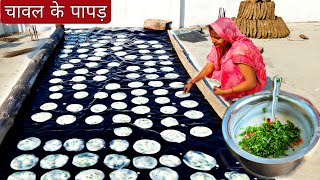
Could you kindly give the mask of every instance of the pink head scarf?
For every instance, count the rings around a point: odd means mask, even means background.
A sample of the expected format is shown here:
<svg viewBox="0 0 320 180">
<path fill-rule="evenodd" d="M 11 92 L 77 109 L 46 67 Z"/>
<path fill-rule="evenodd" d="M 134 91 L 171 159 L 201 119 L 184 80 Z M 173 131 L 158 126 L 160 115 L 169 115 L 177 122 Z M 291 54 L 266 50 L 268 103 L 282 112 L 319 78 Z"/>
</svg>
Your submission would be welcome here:
<svg viewBox="0 0 320 180">
<path fill-rule="evenodd" d="M 214 22 L 210 24 L 210 25 L 219 36 L 223 39 L 232 44 L 235 42 L 249 39 L 244 35 L 242 34 L 235 24 L 232 19 L 224 17 L 223 17 L 221 18 L 220 18 Z"/>
<path fill-rule="evenodd" d="M 254 93 L 260 91 L 264 88 L 266 81 L 266 74 L 265 65 L 261 54 L 258 48 L 253 44 L 251 40 L 241 33 L 236 24 L 229 18 L 223 17 L 210 24 L 214 31 L 224 40 L 231 43 L 231 47 L 223 57 L 221 57 L 221 49 L 216 49 L 214 44 L 211 51 L 207 57 L 207 62 L 213 62 L 215 69 L 211 77 L 215 78 L 221 82 L 221 89 L 227 89 L 233 87 L 245 80 L 236 64 L 240 63 L 248 65 L 252 67 L 255 71 L 257 79 L 257 83 L 256 87 L 248 91 L 224 96 L 227 98 L 235 98 Z"/>
</svg>

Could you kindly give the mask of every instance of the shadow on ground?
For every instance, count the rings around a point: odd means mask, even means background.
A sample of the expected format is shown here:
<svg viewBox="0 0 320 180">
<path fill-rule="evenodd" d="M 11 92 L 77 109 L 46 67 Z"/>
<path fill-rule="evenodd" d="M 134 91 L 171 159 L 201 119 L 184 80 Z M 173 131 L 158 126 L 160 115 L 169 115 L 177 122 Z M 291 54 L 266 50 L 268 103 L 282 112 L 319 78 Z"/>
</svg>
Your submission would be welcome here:
<svg viewBox="0 0 320 180">
<path fill-rule="evenodd" d="M 8 42 L 8 43 L 1 44 L 0 47 L 1 48 L 12 48 L 20 46 L 20 45 L 24 43 L 12 43 Z"/>
<path fill-rule="evenodd" d="M 193 30 L 177 30 L 179 31 L 175 31 L 175 32 L 180 40 L 183 41 L 194 42 L 198 42 L 207 41 L 207 37 L 206 39 L 205 36 L 202 32 L 203 31 Z"/>
</svg>

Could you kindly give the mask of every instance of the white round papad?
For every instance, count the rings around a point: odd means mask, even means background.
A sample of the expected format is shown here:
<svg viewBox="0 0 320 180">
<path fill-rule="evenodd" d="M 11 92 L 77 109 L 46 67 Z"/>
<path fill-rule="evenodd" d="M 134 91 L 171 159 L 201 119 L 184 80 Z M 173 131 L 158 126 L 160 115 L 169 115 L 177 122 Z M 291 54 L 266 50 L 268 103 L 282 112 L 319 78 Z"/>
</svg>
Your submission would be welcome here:
<svg viewBox="0 0 320 180">
<path fill-rule="evenodd" d="M 104 99 L 108 97 L 108 94 L 105 92 L 97 92 L 94 96 L 95 99 Z"/>
<path fill-rule="evenodd" d="M 61 154 L 53 154 L 49 155 L 43 158 L 40 162 L 40 167 L 44 169 L 54 169 L 63 167 L 67 162 L 69 158 L 68 156 Z"/>
<path fill-rule="evenodd" d="M 130 127 L 118 127 L 120 128 L 115 128 L 113 131 L 115 135 L 122 137 L 125 137 L 131 135 L 133 131 L 132 130 Z"/>
<path fill-rule="evenodd" d="M 79 154 L 78 154 L 73 157 L 72 163 L 74 166 L 83 168 L 95 165 L 98 161 L 99 160 L 99 156 L 93 153 L 87 152 Z"/>
<path fill-rule="evenodd" d="M 15 170 L 28 170 L 32 168 L 38 163 L 39 159 L 39 158 L 32 154 L 22 154 L 13 159 L 10 164 L 10 167 Z"/>
<path fill-rule="evenodd" d="M 17 148 L 23 151 L 28 151 L 33 150 L 40 146 L 41 142 L 41 140 L 39 138 L 35 137 L 29 137 L 27 138 L 22 140 L 21 139 L 17 145 Z"/>
<path fill-rule="evenodd" d="M 119 139 L 114 139 L 116 140 L 112 140 L 109 145 L 110 149 L 111 149 L 118 152 L 122 152 L 126 150 L 127 150 L 127 149 L 129 146 L 129 142 L 127 140 Z"/>
<path fill-rule="evenodd" d="M 140 105 L 145 104 L 149 102 L 149 99 L 145 97 L 139 96 L 140 97 L 136 97 L 131 100 L 131 102 L 137 105 Z"/>
<path fill-rule="evenodd" d="M 196 137 L 206 137 L 211 135 L 212 134 L 212 130 L 210 128 L 202 126 L 195 126 L 197 127 L 193 127 L 190 131 L 190 134 Z"/>
<path fill-rule="evenodd" d="M 186 112 L 185 111 L 184 116 L 185 116 L 191 119 L 199 119 L 203 117 L 205 115 L 200 111 L 194 110 L 190 110 Z"/>
<path fill-rule="evenodd" d="M 61 83 L 64 81 L 62 79 L 58 78 L 54 78 L 50 80 L 49 79 L 49 83 L 54 84 Z"/>
<path fill-rule="evenodd" d="M 167 127 L 170 127 L 179 125 L 179 123 L 176 119 L 171 117 L 166 117 L 168 118 L 165 118 L 161 120 L 161 124 Z"/>
<path fill-rule="evenodd" d="M 36 174 L 34 172 L 28 171 L 22 171 L 20 172 L 16 172 L 10 175 L 7 179 L 8 180 L 36 180 Z"/>
<path fill-rule="evenodd" d="M 106 109 L 107 111 L 107 107 L 105 105 L 101 104 L 97 104 L 93 105 L 90 109 L 92 112 L 96 113 L 100 113 L 105 111 Z"/>
<path fill-rule="evenodd" d="M 161 104 L 166 104 L 170 102 L 170 99 L 167 97 L 157 97 L 155 100 L 156 103 Z"/>
<path fill-rule="evenodd" d="M 148 156 L 139 156 L 134 158 L 133 159 L 133 164 L 136 168 L 141 169 L 152 169 L 156 167 L 158 163 L 156 159 L 154 157 Z"/>
<path fill-rule="evenodd" d="M 111 108 L 119 110 L 122 110 L 127 108 L 127 104 L 123 102 L 114 102 L 111 104 Z"/>
<path fill-rule="evenodd" d="M 86 124 L 92 125 L 101 123 L 104 119 L 102 116 L 98 115 L 94 115 L 87 117 L 85 120 Z"/>
<path fill-rule="evenodd" d="M 52 140 L 47 141 L 43 147 L 44 150 L 47 151 L 51 152 L 59 150 L 62 146 L 62 142 L 60 140 L 56 139 L 52 139 Z"/>
<path fill-rule="evenodd" d="M 153 80 L 159 78 L 159 75 L 155 74 L 148 74 L 145 76 L 146 78 L 147 79 Z"/>
<path fill-rule="evenodd" d="M 110 71 L 107 69 L 100 69 L 96 71 L 97 72 L 95 73 L 100 75 L 108 73 Z"/>
<path fill-rule="evenodd" d="M 202 152 L 191 150 L 184 155 L 183 162 L 190 167 L 194 169 L 206 171 L 212 170 L 211 169 L 216 166 L 216 161 L 213 157 Z"/>
<path fill-rule="evenodd" d="M 67 111 L 76 113 L 77 112 L 81 111 L 83 108 L 84 107 L 80 104 L 71 104 L 67 106 L 66 109 Z"/>
<path fill-rule="evenodd" d="M 123 179 L 130 180 L 136 180 L 138 178 L 138 174 L 134 171 L 128 169 L 122 168 L 124 169 L 119 169 L 114 171 L 109 174 L 110 180 L 125 180 Z"/>
<path fill-rule="evenodd" d="M 170 167 L 176 167 L 180 165 L 181 164 L 181 160 L 176 156 L 172 155 L 162 155 L 159 159 L 159 161 L 162 165 Z"/>
<path fill-rule="evenodd" d="M 103 180 L 105 178 L 105 174 L 100 170 L 94 169 L 87 169 L 89 170 L 84 170 L 79 173 L 75 176 L 75 180 L 86 180 L 90 179 L 99 180 Z"/>
<path fill-rule="evenodd" d="M 162 96 L 168 94 L 169 91 L 165 89 L 157 89 L 153 91 L 153 94 L 160 96 Z"/>
<path fill-rule="evenodd" d="M 87 140 L 86 147 L 89 151 L 98 151 L 104 148 L 105 148 L 105 144 L 106 144 L 104 140 L 100 138 L 96 138 L 92 139 L 91 138 L 88 142 Z"/>
<path fill-rule="evenodd" d="M 172 106 L 164 106 L 160 108 L 160 112 L 162 112 L 164 114 L 175 114 L 178 110 L 176 107 Z"/>
<path fill-rule="evenodd" d="M 38 112 L 40 113 L 33 114 L 31 117 L 32 120 L 36 122 L 44 122 L 52 118 L 52 114 L 48 112 Z"/>
<path fill-rule="evenodd" d="M 84 91 L 79 91 L 81 92 L 77 92 L 74 94 L 74 98 L 77 99 L 81 99 L 85 98 L 90 94 L 88 92 Z"/>
<path fill-rule="evenodd" d="M 88 74 L 89 72 L 89 70 L 84 68 L 80 68 L 82 69 L 78 69 L 74 71 L 75 74 L 79 74 L 83 75 L 84 74 Z"/>
<path fill-rule="evenodd" d="M 131 88 L 138 88 L 143 86 L 145 84 L 142 82 L 135 81 L 133 82 L 128 83 L 128 86 Z"/>
<path fill-rule="evenodd" d="M 153 170 L 149 173 L 150 178 L 153 180 L 178 180 L 179 178 L 179 176 L 177 172 L 169 168 L 165 167 L 161 167 L 157 168 Z"/>
<path fill-rule="evenodd" d="M 115 90 L 121 88 L 120 84 L 116 83 L 110 83 L 106 85 L 105 88 L 105 89 L 110 90 Z"/>
<path fill-rule="evenodd" d="M 63 86 L 61 85 L 54 85 L 56 86 L 52 86 L 48 89 L 50 90 L 48 91 L 55 92 L 59 91 L 63 89 Z"/>
<path fill-rule="evenodd" d="M 175 96 L 181 98 L 185 98 L 190 96 L 190 93 L 184 93 L 184 91 L 177 91 L 175 94 Z"/>
<path fill-rule="evenodd" d="M 173 82 L 168 85 L 172 88 L 178 89 L 176 88 L 183 88 L 184 87 L 184 83 L 182 82 Z"/>
<path fill-rule="evenodd" d="M 130 159 L 127 157 L 123 155 L 115 154 L 108 154 L 105 158 L 103 162 L 106 166 L 112 169 L 121 169 L 128 166 L 130 163 Z"/>
<path fill-rule="evenodd" d="M 173 142 L 178 143 L 184 142 L 186 140 L 186 136 L 185 134 L 180 132 L 180 131 L 172 129 L 169 129 L 162 131 L 160 134 L 162 138 L 169 142 Z"/>
<path fill-rule="evenodd" d="M 136 141 L 133 146 L 133 149 L 139 153 L 144 154 L 154 154 L 160 151 L 161 147 L 160 143 L 156 142 L 158 141 L 146 139 L 142 139 L 137 141 Z"/>
<path fill-rule="evenodd" d="M 127 97 L 126 93 L 122 92 L 116 92 L 118 93 L 113 93 L 111 96 L 111 97 L 113 100 L 117 100 L 118 101 L 123 100 Z"/>
<path fill-rule="evenodd" d="M 185 101 L 181 101 L 180 104 L 182 106 L 188 108 L 193 108 L 198 106 L 199 104 L 199 103 L 193 100 L 183 100 Z"/>
<path fill-rule="evenodd" d="M 52 99 L 59 99 L 63 97 L 63 94 L 61 93 L 54 93 L 50 95 L 49 98 Z"/>
<path fill-rule="evenodd" d="M 149 107 L 145 106 L 137 106 L 135 107 L 134 107 L 130 110 L 133 110 L 131 111 L 137 114 L 146 114 L 150 112 L 151 110 Z"/>
<path fill-rule="evenodd" d="M 56 169 L 58 170 L 52 170 L 48 172 L 47 172 L 41 176 L 40 180 L 68 180 L 71 176 L 69 172 L 67 171 Z"/>
<path fill-rule="evenodd" d="M 135 126 L 136 124 L 136 126 L 144 129 L 151 128 L 153 126 L 153 122 L 149 119 L 147 118 L 141 118 L 137 119 L 134 123 Z"/>
<path fill-rule="evenodd" d="M 150 86 L 155 87 L 160 87 L 164 85 L 165 84 L 161 81 L 151 81 L 147 84 Z"/>
<path fill-rule="evenodd" d="M 61 125 L 65 125 L 70 124 L 76 121 L 76 116 L 72 115 L 63 115 L 59 117 L 58 117 L 56 121 L 57 123 Z"/>
<path fill-rule="evenodd" d="M 72 89 L 78 90 L 82 90 L 86 88 L 88 86 L 85 84 L 74 84 L 72 87 Z"/>
<path fill-rule="evenodd" d="M 66 150 L 69 151 L 80 151 L 85 147 L 84 142 L 84 140 L 83 139 L 73 138 L 72 139 L 68 139 L 63 145 Z"/>
<path fill-rule="evenodd" d="M 146 94 L 148 92 L 144 89 L 135 89 L 131 91 L 131 94 L 135 96 L 142 96 Z"/>
<path fill-rule="evenodd" d="M 118 114 L 112 117 L 112 121 L 115 123 L 127 123 L 131 122 L 131 120 L 130 116 L 123 114 Z"/>
<path fill-rule="evenodd" d="M 195 173 L 190 176 L 190 180 L 197 180 L 201 179 L 210 180 L 216 180 L 216 179 L 213 175 L 203 172 L 197 172 Z"/>
</svg>

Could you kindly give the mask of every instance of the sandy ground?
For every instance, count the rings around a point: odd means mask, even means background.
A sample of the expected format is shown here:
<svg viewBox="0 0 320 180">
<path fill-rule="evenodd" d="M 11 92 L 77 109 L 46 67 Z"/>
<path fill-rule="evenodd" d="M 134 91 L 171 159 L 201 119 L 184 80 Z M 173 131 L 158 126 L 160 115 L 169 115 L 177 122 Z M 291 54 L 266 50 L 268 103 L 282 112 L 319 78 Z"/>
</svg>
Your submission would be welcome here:
<svg viewBox="0 0 320 180">
<path fill-rule="evenodd" d="M 44 28 L 38 28 L 39 34 L 38 32 L 39 37 L 39 41 L 31 41 L 30 37 L 27 33 L 23 33 L 18 35 L 10 36 L 10 38 L 19 38 L 19 41 L 13 42 L 6 42 L 0 41 L 0 104 L 2 104 L 10 93 L 12 88 L 16 83 L 21 76 L 24 71 L 35 54 L 36 54 L 43 44 L 45 44 L 47 40 L 56 28 L 47 26 Z M 17 56 L 9 58 L 3 58 L 4 54 L 7 52 L 24 49 L 25 48 L 32 48 L 34 46 L 35 50 L 31 52 Z"/>
<path fill-rule="evenodd" d="M 267 40 L 257 39 L 252 39 L 255 44 L 264 48 L 263 56 L 267 69 L 267 74 L 271 79 L 276 75 L 282 76 L 284 80 L 280 90 L 282 90 L 300 95 L 310 100 L 316 106 L 319 111 L 320 107 L 320 83 L 318 79 L 320 76 L 320 56 L 318 51 L 320 48 L 320 22 L 314 23 L 289 23 L 288 26 L 291 31 L 290 37 L 281 39 L 271 39 Z M 16 36 L 21 38 L 20 41 L 10 43 L 0 42 L 0 105 L 5 100 L 12 88 L 27 66 L 30 60 L 37 51 L 32 52 L 11 58 L 4 58 L 2 57 L 5 52 L 31 47 L 36 47 L 39 49 L 46 41 L 55 28 L 51 27 L 45 31 L 40 32 L 39 41 L 31 41 L 27 34 L 23 34 Z M 287 176 L 281 177 L 278 179 L 320 179 L 317 175 L 320 171 L 320 142 L 316 147 L 307 155 L 301 165 L 293 172 Z M 210 50 L 211 43 L 208 38 L 206 40 L 195 43 L 184 43 L 188 55 L 192 58 L 199 69 L 205 64 L 205 58 Z M 309 40 L 302 40 L 298 35 L 302 33 L 309 37 Z"/>
<path fill-rule="evenodd" d="M 320 107 L 320 82 L 318 77 L 320 77 L 320 61 L 319 63 L 320 56 L 319 52 L 320 46 L 320 23 L 289 23 L 288 26 L 291 32 L 290 37 L 283 39 L 269 40 L 253 39 L 253 42 L 260 46 L 264 47 L 263 57 L 267 68 L 267 76 L 272 77 L 278 75 L 282 76 L 284 80 L 281 89 L 288 92 L 300 95 L 308 99 L 316 106 L 319 111 Z M 305 34 L 310 40 L 304 40 L 298 37 L 301 34 Z"/>
</svg>

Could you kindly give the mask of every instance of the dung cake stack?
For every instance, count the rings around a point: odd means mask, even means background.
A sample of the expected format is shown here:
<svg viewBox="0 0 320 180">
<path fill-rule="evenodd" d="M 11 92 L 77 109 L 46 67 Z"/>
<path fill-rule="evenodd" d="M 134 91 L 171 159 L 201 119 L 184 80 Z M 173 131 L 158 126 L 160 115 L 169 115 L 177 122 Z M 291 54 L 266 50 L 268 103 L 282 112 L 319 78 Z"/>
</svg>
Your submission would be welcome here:
<svg viewBox="0 0 320 180">
<path fill-rule="evenodd" d="M 275 15 L 275 4 L 273 1 L 263 0 L 247 0 L 241 2 L 239 8 L 237 18 L 234 17 L 233 19 L 242 33 L 246 35 L 247 37 L 256 38 L 268 39 L 273 38 L 283 38 L 289 36 L 290 32 L 288 28 L 282 18 Z"/>
</svg>

